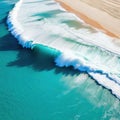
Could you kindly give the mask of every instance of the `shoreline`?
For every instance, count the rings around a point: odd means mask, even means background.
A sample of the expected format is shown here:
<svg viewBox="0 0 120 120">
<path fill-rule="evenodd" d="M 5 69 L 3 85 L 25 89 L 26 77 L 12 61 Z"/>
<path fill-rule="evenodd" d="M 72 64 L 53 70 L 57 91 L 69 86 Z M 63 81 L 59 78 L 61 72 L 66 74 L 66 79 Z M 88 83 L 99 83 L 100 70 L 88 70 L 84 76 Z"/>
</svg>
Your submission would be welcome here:
<svg viewBox="0 0 120 120">
<path fill-rule="evenodd" d="M 59 3 L 60 3 L 61 6 L 68 11 L 75 14 L 76 15 L 86 23 L 100 30 L 101 31 L 102 31 L 106 34 L 114 38 L 115 38 L 119 39 L 120 37 L 120 36 L 110 31 L 105 27 L 103 27 L 100 23 L 95 20 L 92 19 L 88 16 L 87 16 L 83 13 L 70 5 L 68 5 L 70 4 L 65 1 L 59 0 L 54 0 Z"/>
</svg>

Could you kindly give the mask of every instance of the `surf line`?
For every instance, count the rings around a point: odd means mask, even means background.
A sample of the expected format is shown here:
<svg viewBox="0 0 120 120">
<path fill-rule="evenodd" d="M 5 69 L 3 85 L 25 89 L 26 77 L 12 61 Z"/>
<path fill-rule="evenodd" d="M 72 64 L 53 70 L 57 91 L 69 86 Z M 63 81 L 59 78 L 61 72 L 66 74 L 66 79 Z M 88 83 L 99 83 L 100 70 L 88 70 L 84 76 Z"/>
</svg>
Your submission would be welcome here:
<svg viewBox="0 0 120 120">
<path fill-rule="evenodd" d="M 19 44 L 20 44 L 24 47 L 27 48 L 31 48 L 32 50 L 34 43 L 33 45 L 33 41 L 29 39 L 28 38 L 27 36 L 23 36 L 22 34 L 24 31 L 24 30 L 20 24 L 17 20 L 17 15 L 21 5 L 23 1 L 24 0 L 19 0 L 15 5 L 12 11 L 9 13 L 7 21 L 8 27 L 8 29 L 14 37 L 18 40 Z M 120 85 L 115 81 L 117 80 L 115 80 L 108 75 L 107 73 L 101 72 L 101 70 L 93 70 L 95 71 L 90 70 L 90 67 L 87 71 L 86 67 L 87 69 L 87 66 L 81 66 L 80 68 L 80 66 L 77 68 L 75 68 L 81 71 L 83 71 L 91 75 L 94 79 L 95 80 L 101 85 L 108 89 L 112 91 L 112 95 L 113 94 L 118 98 L 120 99 Z M 66 67 L 68 67 L 72 65 L 74 69 L 75 66 L 73 64 L 69 63 L 70 64 Z M 55 60 L 56 63 L 56 60 L 57 59 L 61 60 L 60 61 L 60 62 L 64 62 L 60 59 L 59 58 L 59 56 Z M 64 66 L 60 66 L 59 62 L 58 65 L 57 63 L 56 65 L 60 67 L 64 67 L 65 65 Z M 48 46 L 47 46 L 47 47 L 51 48 Z M 101 80 L 104 79 L 103 81 Z M 115 86 L 116 86 L 116 88 L 114 87 Z M 114 84 L 114 86 L 113 85 Z"/>
<path fill-rule="evenodd" d="M 24 31 L 22 27 L 18 21 L 17 20 L 17 15 L 21 5 L 23 1 L 24 0 L 19 0 L 15 5 L 13 9 L 11 9 L 13 10 L 9 12 L 7 20 L 8 29 L 14 37 L 18 40 L 19 44 L 20 44 L 25 48 L 31 48 L 32 47 L 32 43 L 33 41 L 28 39 L 27 37 L 22 35 L 22 34 Z"/>
<path fill-rule="evenodd" d="M 75 69 L 76 69 L 80 71 L 81 72 L 87 73 L 88 75 L 100 85 L 109 90 L 113 95 L 119 99 L 120 99 L 120 85 L 119 81 L 114 78 L 110 77 L 108 73 L 105 73 L 101 70 L 95 70 L 91 68 L 88 66 L 82 65 L 82 63 L 76 59 L 72 60 L 68 57 L 69 58 L 64 57 L 64 55 L 62 54 L 58 56 L 55 60 L 56 65 L 60 67 L 68 67 L 72 66 L 74 70 Z"/>
</svg>

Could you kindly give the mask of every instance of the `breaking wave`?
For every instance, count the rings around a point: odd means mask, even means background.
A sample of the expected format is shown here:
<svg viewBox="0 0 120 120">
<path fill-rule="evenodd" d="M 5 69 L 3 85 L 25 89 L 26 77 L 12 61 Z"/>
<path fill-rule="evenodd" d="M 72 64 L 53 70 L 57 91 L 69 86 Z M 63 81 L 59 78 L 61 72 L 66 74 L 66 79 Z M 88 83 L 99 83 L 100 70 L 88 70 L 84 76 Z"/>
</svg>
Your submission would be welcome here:
<svg viewBox="0 0 120 120">
<path fill-rule="evenodd" d="M 77 17 L 73 14 L 68 12 L 61 7 L 58 3 L 53 0 L 19 0 L 16 4 L 11 12 L 9 13 L 7 21 L 9 31 L 16 37 L 20 44 L 24 47 L 33 49 L 37 44 L 50 48 L 46 50 L 54 52 L 59 51 L 55 58 L 55 64 L 60 67 L 67 67 L 71 66 L 75 69 L 77 69 L 82 72 L 84 72 L 88 74 L 95 80 L 100 84 L 106 88 L 112 91 L 112 92 L 116 97 L 120 98 L 120 56 L 119 58 L 120 53 L 120 49 L 119 44 L 116 39 L 108 36 L 104 33 L 94 28 L 87 24 L 82 20 Z"/>
</svg>

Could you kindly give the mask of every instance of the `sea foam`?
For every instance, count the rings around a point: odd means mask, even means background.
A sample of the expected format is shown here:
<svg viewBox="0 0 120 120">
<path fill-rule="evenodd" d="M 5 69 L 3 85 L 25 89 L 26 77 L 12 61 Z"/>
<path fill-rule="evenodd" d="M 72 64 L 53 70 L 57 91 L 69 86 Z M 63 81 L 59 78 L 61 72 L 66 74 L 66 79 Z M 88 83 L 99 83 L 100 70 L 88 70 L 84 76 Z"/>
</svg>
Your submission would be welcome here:
<svg viewBox="0 0 120 120">
<path fill-rule="evenodd" d="M 19 40 L 19 45 L 20 43 L 23 47 L 30 48 L 31 48 L 31 45 L 32 41 L 30 41 L 30 39 L 23 35 L 22 35 L 24 31 L 24 29 L 23 29 L 21 24 L 17 21 L 17 17 L 20 7 L 22 3 L 22 0 L 20 0 L 20 1 L 16 3 L 12 11 L 9 13 L 7 21 L 9 31 L 12 33 L 15 38 L 17 38 L 18 42 Z"/>
<path fill-rule="evenodd" d="M 61 52 L 61 54 L 60 55 L 56 57 L 55 62 L 57 66 L 62 67 L 66 67 L 73 66 L 74 69 L 77 69 L 82 72 L 86 72 L 88 74 L 95 80 L 100 84 L 106 88 L 112 91 L 113 94 L 119 98 L 120 98 L 120 57 L 119 59 L 120 51 L 120 47 L 114 42 L 118 39 L 112 38 L 110 37 L 98 30 L 94 28 L 93 28 L 84 22 L 84 21 L 77 17 L 73 14 L 68 12 L 61 7 L 58 3 L 53 0 L 19 0 L 21 1 L 17 2 L 12 11 L 9 13 L 7 21 L 9 31 L 14 35 L 22 46 L 28 48 L 32 48 L 37 44 L 38 44 L 52 48 Z"/>
</svg>

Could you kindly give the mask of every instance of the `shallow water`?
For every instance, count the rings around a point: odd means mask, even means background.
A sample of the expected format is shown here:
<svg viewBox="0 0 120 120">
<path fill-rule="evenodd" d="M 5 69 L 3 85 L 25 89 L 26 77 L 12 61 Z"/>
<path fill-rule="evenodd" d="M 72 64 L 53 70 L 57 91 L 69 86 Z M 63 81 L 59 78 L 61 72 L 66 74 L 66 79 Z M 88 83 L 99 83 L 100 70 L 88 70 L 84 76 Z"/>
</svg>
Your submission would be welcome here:
<svg viewBox="0 0 120 120">
<path fill-rule="evenodd" d="M 8 32 L 6 24 L 6 17 L 13 6 L 9 0 L 4 0 L 0 2 L 0 7 L 5 6 L 0 13 L 0 30 L 1 28 L 0 35 L 0 119 L 3 120 L 17 120 L 15 119 L 22 120 L 89 120 L 87 119 L 96 120 L 119 120 L 120 112 L 120 104 L 119 100 L 110 93 L 110 92 L 99 85 L 85 73 L 82 73 L 78 71 L 73 69 L 72 67 L 68 68 L 60 68 L 55 66 L 54 60 L 55 52 L 54 54 L 47 49 L 38 45 L 32 50 L 28 49 L 24 49 L 20 46 L 15 38 Z"/>
</svg>

